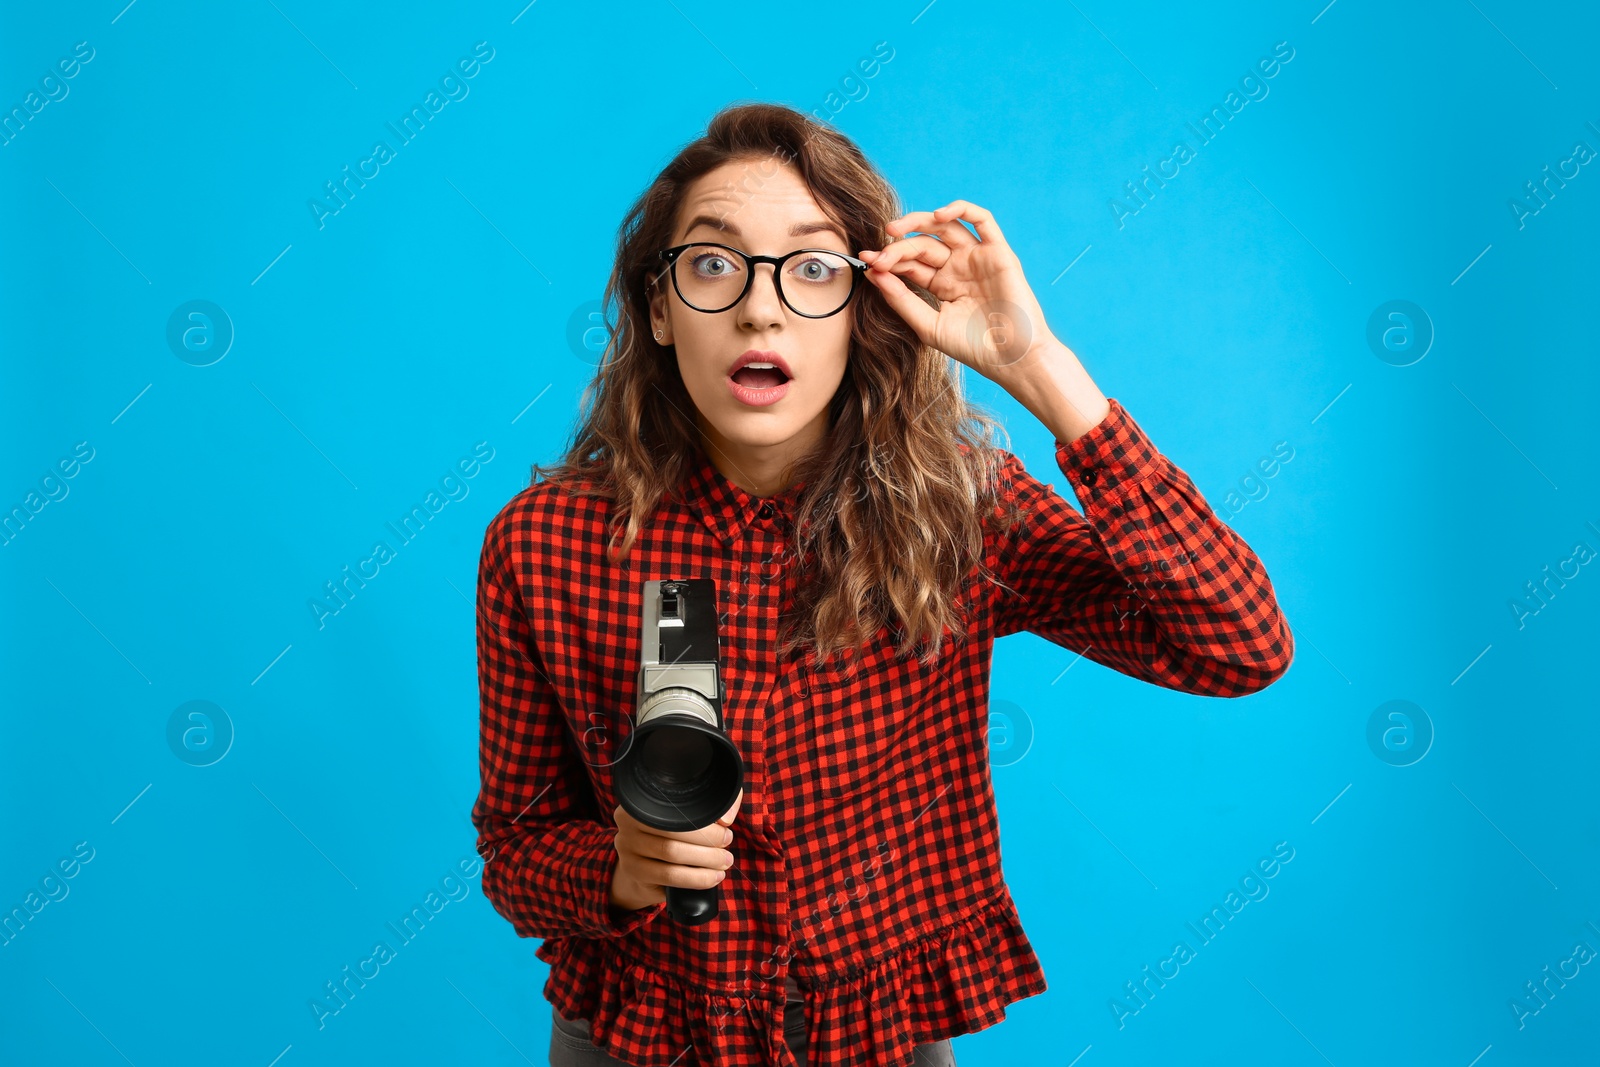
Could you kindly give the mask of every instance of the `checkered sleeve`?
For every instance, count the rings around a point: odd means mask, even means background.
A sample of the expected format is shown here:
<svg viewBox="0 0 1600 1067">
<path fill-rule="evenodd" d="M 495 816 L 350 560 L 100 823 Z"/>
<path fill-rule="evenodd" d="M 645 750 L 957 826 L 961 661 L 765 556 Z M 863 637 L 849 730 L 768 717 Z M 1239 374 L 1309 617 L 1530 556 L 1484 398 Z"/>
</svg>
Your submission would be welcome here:
<svg viewBox="0 0 1600 1067">
<path fill-rule="evenodd" d="M 614 846 L 615 825 L 598 812 L 593 790 L 571 738 L 571 730 L 538 653 L 510 563 L 510 545 L 520 526 L 514 500 L 488 527 L 480 557 L 476 617 L 480 711 L 480 791 L 472 811 L 478 851 L 485 861 L 482 885 L 485 896 L 521 937 L 616 937 L 642 926 L 666 908 L 664 901 L 636 911 L 622 911 L 611 905 L 610 886 L 617 857 Z"/>
<path fill-rule="evenodd" d="M 1000 592 L 996 607 L 996 636 L 1027 630 L 1121 672 L 1164 687 L 1198 694 L 1237 697 L 1264 689 L 1287 671 L 1295 648 L 1263 565 L 1247 544 L 1219 520 L 1187 475 L 1162 454 L 1114 397 L 1102 423 L 1072 442 L 1055 441 L 1055 461 L 1079 495 L 1082 512 L 1072 509 L 1050 486 L 1030 476 L 1013 454 L 1002 457 L 1001 492 L 1017 500 L 1025 516 L 1004 542 L 999 561 Z"/>
</svg>

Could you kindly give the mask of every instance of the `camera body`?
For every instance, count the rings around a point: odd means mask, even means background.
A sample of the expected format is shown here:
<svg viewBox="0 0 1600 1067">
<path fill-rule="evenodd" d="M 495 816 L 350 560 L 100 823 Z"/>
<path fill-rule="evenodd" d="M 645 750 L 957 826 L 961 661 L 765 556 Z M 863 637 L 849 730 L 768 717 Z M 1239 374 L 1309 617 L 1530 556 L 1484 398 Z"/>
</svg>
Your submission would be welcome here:
<svg viewBox="0 0 1600 1067">
<path fill-rule="evenodd" d="M 711 578 L 649 580 L 644 583 L 639 669 L 634 727 L 624 752 L 614 766 L 617 799 L 624 809 L 643 824 L 667 831 L 691 831 L 713 824 L 733 805 L 743 787 L 744 762 L 726 730 L 715 583 Z M 668 886 L 669 911 L 676 920 L 693 926 L 716 915 L 717 888 L 702 890 Z"/>
</svg>

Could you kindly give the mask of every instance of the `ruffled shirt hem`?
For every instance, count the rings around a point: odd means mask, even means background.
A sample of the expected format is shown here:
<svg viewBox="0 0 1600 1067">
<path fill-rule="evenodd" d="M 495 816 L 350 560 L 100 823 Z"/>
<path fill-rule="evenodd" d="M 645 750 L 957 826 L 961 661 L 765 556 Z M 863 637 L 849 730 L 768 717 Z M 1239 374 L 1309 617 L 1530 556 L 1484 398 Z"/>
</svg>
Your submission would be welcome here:
<svg viewBox="0 0 1600 1067">
<path fill-rule="evenodd" d="M 809 1067 L 911 1067 L 916 1045 L 982 1030 L 1004 1019 L 1009 1003 L 1047 991 L 1045 977 L 1007 890 L 946 926 L 927 934 L 872 962 L 800 983 L 806 1006 Z M 626 946 L 614 940 L 567 937 L 544 940 L 535 954 L 552 967 L 543 994 L 565 1017 L 589 1019 L 591 1040 L 614 1057 L 644 1067 L 767 1067 L 797 1067 L 784 1037 L 785 983 L 779 979 L 747 993 L 687 985 L 627 953 Z"/>
</svg>

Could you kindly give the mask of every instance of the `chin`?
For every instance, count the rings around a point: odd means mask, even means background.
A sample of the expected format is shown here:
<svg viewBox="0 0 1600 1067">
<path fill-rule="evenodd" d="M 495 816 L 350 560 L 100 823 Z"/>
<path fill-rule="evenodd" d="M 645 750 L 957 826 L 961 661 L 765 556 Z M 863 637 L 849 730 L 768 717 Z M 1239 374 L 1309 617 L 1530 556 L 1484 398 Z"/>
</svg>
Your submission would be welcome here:
<svg viewBox="0 0 1600 1067">
<path fill-rule="evenodd" d="M 746 448 L 762 448 L 780 445 L 796 436 L 803 428 L 805 424 L 786 419 L 781 424 L 771 421 L 769 416 L 756 416 L 762 420 L 760 425 L 753 425 L 745 419 L 734 425 L 715 425 L 719 433 L 730 443 Z"/>
</svg>

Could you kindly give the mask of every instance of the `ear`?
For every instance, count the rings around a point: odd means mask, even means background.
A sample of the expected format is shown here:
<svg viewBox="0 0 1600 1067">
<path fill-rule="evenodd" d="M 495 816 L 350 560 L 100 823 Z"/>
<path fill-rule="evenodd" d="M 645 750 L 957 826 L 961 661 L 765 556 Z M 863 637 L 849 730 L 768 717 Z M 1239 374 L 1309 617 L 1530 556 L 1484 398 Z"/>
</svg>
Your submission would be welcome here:
<svg viewBox="0 0 1600 1067">
<path fill-rule="evenodd" d="M 662 335 L 656 342 L 666 347 L 673 344 L 670 319 L 667 314 L 667 302 L 665 291 L 666 280 L 664 275 L 651 275 L 647 280 L 647 291 L 650 295 L 649 308 L 650 328 L 653 336 L 656 331 L 660 330 Z M 657 278 L 661 278 L 662 284 L 654 284 Z"/>
</svg>

